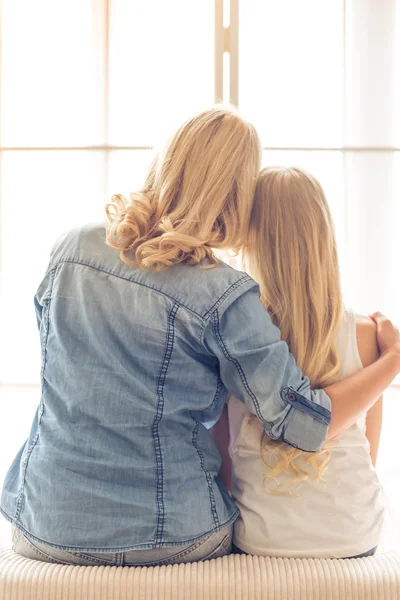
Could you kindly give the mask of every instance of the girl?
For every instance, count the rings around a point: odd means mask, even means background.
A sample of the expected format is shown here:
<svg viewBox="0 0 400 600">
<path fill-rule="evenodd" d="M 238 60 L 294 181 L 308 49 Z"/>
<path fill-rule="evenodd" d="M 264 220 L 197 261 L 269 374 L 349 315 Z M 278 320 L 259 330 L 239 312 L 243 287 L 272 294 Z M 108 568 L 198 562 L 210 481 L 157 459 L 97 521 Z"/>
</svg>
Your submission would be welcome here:
<svg viewBox="0 0 400 600">
<path fill-rule="evenodd" d="M 330 439 L 317 454 L 306 453 L 266 436 L 261 425 L 241 403 L 233 398 L 229 404 L 233 474 L 233 495 L 241 514 L 235 525 L 234 543 L 240 550 L 253 554 L 287 557 L 345 558 L 373 554 L 380 539 L 384 514 L 380 486 L 374 466 L 378 449 L 381 420 L 381 399 L 363 410 L 356 422 L 347 430 Z M 260 284 L 262 301 L 300 367 L 309 378 L 312 388 L 325 388 L 373 363 L 379 356 L 375 323 L 369 318 L 357 316 L 343 307 L 335 237 L 331 214 L 321 186 L 311 175 L 297 168 L 266 168 L 261 173 L 256 192 L 246 256 L 249 270 Z"/>
<path fill-rule="evenodd" d="M 126 199 L 117 195 L 107 209 L 109 227 L 90 225 L 68 233 L 57 242 L 35 300 L 42 350 L 42 382 L 40 404 L 27 442 L 16 457 L 5 480 L 1 503 L 2 512 L 15 526 L 14 550 L 26 556 L 54 563 L 115 565 L 164 564 L 213 558 L 230 552 L 233 523 L 239 513 L 217 476 L 221 459 L 207 431 L 220 415 L 230 390 L 254 413 L 270 436 L 308 451 L 319 451 L 326 439 L 355 422 L 362 408 L 369 407 L 400 369 L 399 340 L 391 325 L 380 319 L 383 358 L 351 380 L 312 392 L 259 300 L 258 287 L 250 277 L 216 260 L 213 249 L 241 249 L 246 243 L 261 150 L 255 129 L 234 111 L 218 105 L 185 122 L 153 164 L 143 188 Z"/>
</svg>

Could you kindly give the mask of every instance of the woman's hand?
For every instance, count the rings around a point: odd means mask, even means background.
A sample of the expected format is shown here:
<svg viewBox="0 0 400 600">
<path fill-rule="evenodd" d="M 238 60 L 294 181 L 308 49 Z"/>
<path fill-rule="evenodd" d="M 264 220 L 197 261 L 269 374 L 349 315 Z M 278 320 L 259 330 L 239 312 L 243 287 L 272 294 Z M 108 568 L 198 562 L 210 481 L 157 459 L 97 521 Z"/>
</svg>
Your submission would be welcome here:
<svg viewBox="0 0 400 600">
<path fill-rule="evenodd" d="M 381 356 L 388 355 L 397 355 L 400 363 L 400 336 L 398 328 L 394 326 L 392 322 L 380 312 L 376 312 L 369 316 L 375 321 L 377 328 L 377 341 L 381 352 Z"/>
<path fill-rule="evenodd" d="M 329 395 L 332 401 L 332 416 L 327 438 L 330 439 L 341 433 L 354 424 L 359 417 L 371 409 L 387 387 L 391 384 L 393 380 L 400 372 L 400 335 L 398 329 L 379 311 L 370 316 L 376 324 L 376 335 L 381 355 L 378 360 L 361 370 L 325 388 L 325 392 Z"/>
</svg>

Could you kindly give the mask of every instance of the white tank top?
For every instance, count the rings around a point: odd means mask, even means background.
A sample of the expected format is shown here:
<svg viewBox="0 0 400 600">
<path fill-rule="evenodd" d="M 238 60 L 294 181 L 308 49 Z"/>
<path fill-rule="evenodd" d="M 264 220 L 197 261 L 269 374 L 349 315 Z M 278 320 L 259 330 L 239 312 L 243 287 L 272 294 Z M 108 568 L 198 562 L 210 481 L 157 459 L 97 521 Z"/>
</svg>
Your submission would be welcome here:
<svg viewBox="0 0 400 600">
<path fill-rule="evenodd" d="M 249 413 L 244 405 L 233 397 L 229 401 L 230 449 L 233 465 L 233 497 L 240 510 L 240 516 L 235 524 L 234 541 L 239 548 L 251 554 L 280 557 L 344 558 L 359 555 L 377 546 L 380 540 L 384 516 L 383 499 L 380 484 L 369 454 L 369 443 L 366 437 L 366 415 L 345 432 L 325 444 L 331 456 L 324 477 L 326 483 L 309 479 L 291 486 L 298 494 L 293 496 L 271 494 L 264 488 L 264 475 L 269 469 L 262 459 L 260 449 L 263 433 L 262 424 Z M 346 311 L 339 331 L 337 345 L 341 363 L 339 380 L 362 369 L 356 338 L 356 319 L 353 313 Z M 282 472 L 273 483 L 275 487 L 281 483 L 294 482 L 294 476 Z M 311 468 L 309 474 L 316 473 Z"/>
</svg>

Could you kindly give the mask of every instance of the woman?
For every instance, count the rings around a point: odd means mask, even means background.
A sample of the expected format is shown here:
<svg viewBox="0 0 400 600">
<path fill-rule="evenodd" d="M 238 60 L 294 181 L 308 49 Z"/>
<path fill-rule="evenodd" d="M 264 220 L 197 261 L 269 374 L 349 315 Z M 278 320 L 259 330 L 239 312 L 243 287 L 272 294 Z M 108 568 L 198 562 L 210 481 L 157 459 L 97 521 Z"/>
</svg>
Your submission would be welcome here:
<svg viewBox="0 0 400 600">
<path fill-rule="evenodd" d="M 253 554 L 287 557 L 343 558 L 368 556 L 374 553 L 380 540 L 384 514 L 380 485 L 374 467 L 378 449 L 381 420 L 381 399 L 368 407 L 350 428 L 326 442 L 321 452 L 314 454 L 306 453 L 266 437 L 261 425 L 241 403 L 233 398 L 229 403 L 233 473 L 233 496 L 240 509 L 240 517 L 235 524 L 235 544 L 240 550 Z M 300 367 L 309 378 L 312 388 L 325 388 L 375 362 L 379 357 L 375 323 L 369 318 L 357 316 L 343 307 L 334 229 L 328 205 L 321 186 L 311 175 L 297 168 L 266 168 L 261 173 L 256 192 L 247 255 L 249 270 L 260 284 L 262 301 Z"/>
<path fill-rule="evenodd" d="M 68 233 L 57 244 L 35 299 L 42 347 L 42 396 L 29 438 L 16 458 L 6 478 L 1 503 L 2 512 L 15 526 L 14 550 L 24 555 L 47 561 L 74 564 L 164 564 L 218 557 L 230 551 L 233 522 L 239 513 L 217 477 L 221 458 L 207 431 L 219 417 L 230 391 L 255 413 L 270 436 L 309 451 L 318 451 L 327 437 L 354 423 L 362 407 L 352 401 L 356 389 L 363 405 L 373 402 L 400 369 L 395 332 L 387 322 L 380 342 L 387 345 L 385 357 L 349 381 L 312 393 L 261 303 L 256 282 L 215 259 L 213 249 L 240 249 L 245 245 L 261 153 L 257 133 L 235 111 L 219 106 L 201 113 L 182 126 L 152 166 L 143 189 L 126 199 L 118 195 L 107 209 L 111 225 L 107 233 L 103 226 L 90 226 Z"/>
</svg>

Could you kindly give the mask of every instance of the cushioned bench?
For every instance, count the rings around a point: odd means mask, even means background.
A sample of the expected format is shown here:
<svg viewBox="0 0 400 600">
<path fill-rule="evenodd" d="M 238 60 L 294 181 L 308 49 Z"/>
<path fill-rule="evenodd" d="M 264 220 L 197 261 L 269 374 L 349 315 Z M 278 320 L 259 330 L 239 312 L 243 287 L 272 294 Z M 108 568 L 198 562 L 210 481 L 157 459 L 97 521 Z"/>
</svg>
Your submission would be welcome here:
<svg viewBox="0 0 400 600">
<path fill-rule="evenodd" d="M 374 557 L 354 560 L 282 559 L 234 555 L 210 561 L 164 567 L 141 568 L 123 567 L 89 567 L 67 566 L 43 563 L 22 558 L 8 549 L 0 549 L 0 600 L 212 600 L 343 600 L 393 600 L 400 599 L 400 556 L 395 553 L 380 554 Z"/>
</svg>

